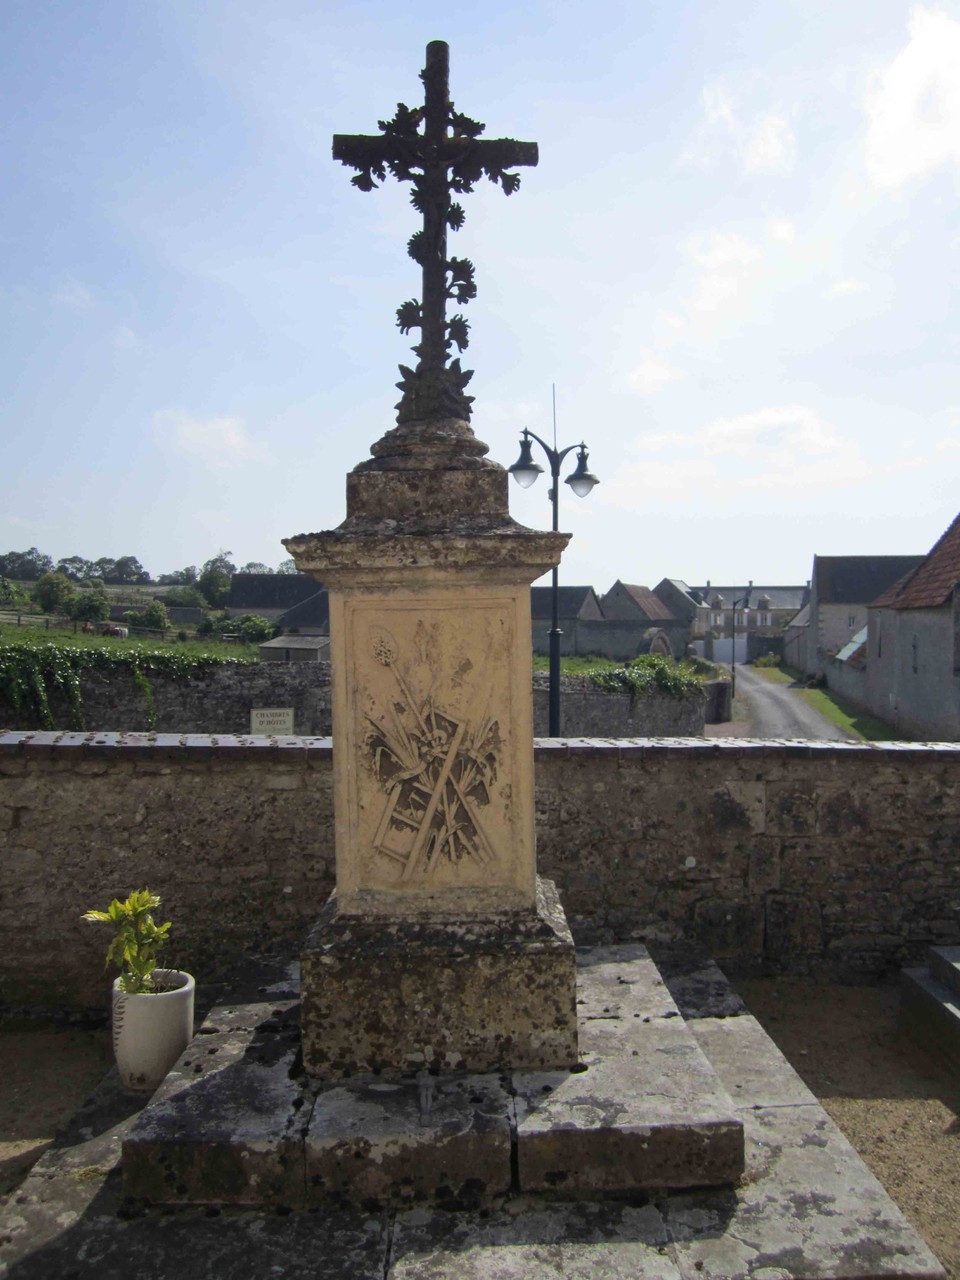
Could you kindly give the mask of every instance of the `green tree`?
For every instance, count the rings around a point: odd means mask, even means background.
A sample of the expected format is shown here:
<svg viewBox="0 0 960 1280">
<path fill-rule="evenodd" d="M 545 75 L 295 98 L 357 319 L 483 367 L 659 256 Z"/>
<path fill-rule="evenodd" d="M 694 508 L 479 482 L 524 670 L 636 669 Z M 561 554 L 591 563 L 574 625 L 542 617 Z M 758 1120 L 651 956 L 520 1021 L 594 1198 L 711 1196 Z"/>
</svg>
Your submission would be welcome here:
<svg viewBox="0 0 960 1280">
<path fill-rule="evenodd" d="M 33 589 L 33 596 L 41 610 L 45 613 L 51 613 L 63 611 L 67 603 L 75 592 L 74 586 L 64 574 L 50 571 L 46 573 L 38 579 Z"/>
<path fill-rule="evenodd" d="M 67 616 L 76 621 L 102 622 L 109 618 L 110 608 L 108 600 L 102 592 L 92 591 L 77 593 L 66 602 Z"/>
<path fill-rule="evenodd" d="M 152 600 L 144 609 L 127 611 L 124 616 L 129 625 L 138 628 L 154 630 L 166 630 L 170 625 L 169 618 L 165 604 L 159 600 Z"/>
<path fill-rule="evenodd" d="M 185 586 L 196 585 L 198 581 L 198 571 L 196 566 L 190 565 L 171 573 L 160 575 L 157 581 L 160 585 Z"/>
<path fill-rule="evenodd" d="M 232 619 L 232 628 L 240 635 L 242 640 L 247 643 L 259 643 L 272 637 L 275 628 L 273 623 L 258 615 L 245 615 L 238 618 Z"/>
<path fill-rule="evenodd" d="M 186 607 L 202 607 L 205 603 L 205 599 L 197 586 L 193 585 L 173 586 L 164 594 L 163 601 L 167 606 Z"/>
<path fill-rule="evenodd" d="M 29 594 L 22 586 L 5 578 L 0 576 L 0 606 L 9 609 L 15 609 L 19 611 L 25 611 L 31 607 L 31 602 Z"/>
<path fill-rule="evenodd" d="M 221 607 L 226 604 L 229 594 L 232 575 L 236 572 L 236 567 L 231 560 L 232 552 L 221 549 L 217 556 L 204 563 L 199 579 L 198 585 L 208 603 L 213 607 Z"/>
<path fill-rule="evenodd" d="M 54 563 L 51 557 L 39 552 L 35 546 L 24 552 L 9 552 L 0 557 L 0 576 L 22 581 L 37 581 L 45 574 L 54 570 Z"/>
<path fill-rule="evenodd" d="M 119 558 L 114 563 L 113 576 L 110 580 L 118 584 L 127 585 L 142 583 L 147 583 L 151 581 L 149 572 L 145 569 L 136 557 L 128 555 Z"/>
<path fill-rule="evenodd" d="M 277 574 L 293 574 L 298 572 L 294 561 L 291 557 L 282 561 L 278 566 L 276 570 Z"/>
<path fill-rule="evenodd" d="M 268 566 L 262 562 L 251 561 L 243 565 L 238 571 L 245 574 L 272 574 L 273 570 Z"/>
<path fill-rule="evenodd" d="M 92 562 L 80 556 L 73 556 L 64 558 L 57 562 L 56 571 L 63 574 L 73 581 L 78 583 L 95 576 L 95 568 Z"/>
</svg>

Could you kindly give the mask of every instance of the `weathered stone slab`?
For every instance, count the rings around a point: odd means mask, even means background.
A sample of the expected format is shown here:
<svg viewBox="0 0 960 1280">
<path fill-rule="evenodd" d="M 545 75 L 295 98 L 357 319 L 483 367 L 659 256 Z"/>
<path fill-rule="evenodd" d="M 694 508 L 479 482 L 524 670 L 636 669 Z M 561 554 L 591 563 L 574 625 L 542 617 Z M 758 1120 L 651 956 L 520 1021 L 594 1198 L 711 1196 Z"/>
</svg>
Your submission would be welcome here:
<svg viewBox="0 0 960 1280">
<path fill-rule="evenodd" d="M 577 954 L 577 1009 L 580 1020 L 638 1019 L 642 1021 L 657 1017 L 675 1017 L 678 1013 L 677 1006 L 657 968 L 651 961 L 647 949 L 640 944 L 621 944 L 580 949 Z"/>
<path fill-rule="evenodd" d="M 815 1104 L 817 1100 L 753 1017 L 744 1015 L 739 1017 L 719 1019 L 700 1019 L 691 1022 L 689 1028 L 717 1074 L 735 1108 Z"/>
<path fill-rule="evenodd" d="M 943 946 L 941 947 L 931 947 L 928 954 L 928 966 L 931 976 L 960 997 L 960 946 Z"/>
<path fill-rule="evenodd" d="M 421 1079 L 385 1080 L 372 1076 L 324 1089 L 318 1096 L 306 1138 L 307 1203 L 403 1207 L 420 1201 L 450 1207 L 475 1207 L 509 1191 L 511 1180 L 511 1137 L 512 1099 L 496 1075 L 436 1078 L 425 1073 Z"/>
<path fill-rule="evenodd" d="M 339 914 L 332 898 L 302 953 L 302 1022 L 304 1067 L 311 1076 L 329 1081 L 367 1072 L 414 1073 L 425 1068 L 443 1073 L 495 1071 L 515 1067 L 535 1069 L 571 1066 L 578 1060 L 574 944 L 552 882 L 538 881 L 537 912 L 440 922 L 411 919 L 363 918 Z"/>
<path fill-rule="evenodd" d="M 415 1210 L 397 1217 L 390 1280 L 569 1280 L 680 1280 L 680 1272 L 668 1255 L 666 1234 L 660 1215 L 652 1205 L 637 1207 L 620 1204 L 542 1204 L 522 1202 L 481 1219 L 478 1215 L 428 1213 Z"/>
<path fill-rule="evenodd" d="M 660 1205 L 683 1280 L 842 1280 L 909 1280 L 945 1280 L 945 1272 L 835 1125 L 818 1106 L 768 1107 L 744 1113 L 748 1142 L 748 1179 L 742 1187 L 719 1196 L 709 1192 L 673 1195 Z"/>
<path fill-rule="evenodd" d="M 901 970 L 899 1023 L 918 1043 L 930 1050 L 943 1056 L 960 1065 L 960 996 L 923 969 Z"/>
<path fill-rule="evenodd" d="M 579 971 L 584 992 L 581 1013 L 594 1009 L 600 1016 L 586 1017 L 581 1025 L 581 1065 L 576 1072 L 515 1073 L 519 1185 L 524 1192 L 575 1195 L 631 1192 L 637 1189 L 729 1184 L 739 1178 L 744 1166 L 743 1127 L 710 1064 L 679 1015 L 652 961 L 642 947 L 602 948 L 583 958 Z"/>
<path fill-rule="evenodd" d="M 303 1203 L 304 1183 L 302 1129 L 309 1113 L 308 1094 L 302 1081 L 292 1077 L 300 1043 L 295 1005 L 223 1006 L 196 1036 L 123 1142 L 124 1186 L 131 1197 L 170 1204 L 251 1204 L 296 1207 Z"/>
</svg>

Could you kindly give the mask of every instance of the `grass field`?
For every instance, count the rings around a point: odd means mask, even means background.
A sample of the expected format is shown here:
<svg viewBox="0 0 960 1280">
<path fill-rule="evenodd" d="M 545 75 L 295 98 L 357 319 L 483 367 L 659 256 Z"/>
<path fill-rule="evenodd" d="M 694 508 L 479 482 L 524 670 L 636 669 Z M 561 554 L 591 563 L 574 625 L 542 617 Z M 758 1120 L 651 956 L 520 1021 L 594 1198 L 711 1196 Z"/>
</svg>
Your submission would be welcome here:
<svg viewBox="0 0 960 1280">
<path fill-rule="evenodd" d="M 234 642 L 223 642 L 210 638 L 182 641 L 176 640 L 176 631 L 170 631 L 166 640 L 155 637 L 136 637 L 124 638 L 85 634 L 80 629 L 74 632 L 72 623 L 59 627 L 52 625 L 48 629 L 42 626 L 15 626 L 0 620 L 0 645 L 19 642 L 34 644 L 55 644 L 81 648 L 108 648 L 126 651 L 153 652 L 167 650 L 194 657 L 217 656 L 252 662 L 260 660 L 257 645 Z"/>
<path fill-rule="evenodd" d="M 796 687 L 797 691 L 802 698 L 825 718 L 847 732 L 866 741 L 900 741 L 907 740 L 890 726 L 868 714 L 829 690 L 803 687 L 804 675 L 789 669 L 751 666 L 752 670 L 768 681 Z"/>
</svg>

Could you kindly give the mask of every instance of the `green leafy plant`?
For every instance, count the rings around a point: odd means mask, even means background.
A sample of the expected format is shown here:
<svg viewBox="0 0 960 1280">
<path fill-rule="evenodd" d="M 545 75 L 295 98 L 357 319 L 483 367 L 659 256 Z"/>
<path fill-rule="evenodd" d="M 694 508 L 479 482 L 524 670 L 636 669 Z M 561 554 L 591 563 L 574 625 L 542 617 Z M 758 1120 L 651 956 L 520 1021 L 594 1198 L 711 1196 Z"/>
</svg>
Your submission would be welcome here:
<svg viewBox="0 0 960 1280">
<path fill-rule="evenodd" d="M 43 727 L 49 729 L 56 727 L 48 696 L 49 688 L 60 689 L 69 704 L 72 728 L 83 729 L 80 675 L 88 671 L 111 672 L 125 669 L 129 672 L 144 696 L 148 720 L 155 722 L 155 711 L 148 673 L 159 673 L 181 680 L 204 678 L 214 667 L 239 664 L 240 659 L 212 654 L 190 654 L 175 650 L 161 650 L 131 646 L 119 649 L 98 643 L 89 647 L 56 643 L 16 641 L 8 644 L 0 643 L 0 703 L 6 700 L 15 712 L 30 706 L 35 710 Z"/>
<path fill-rule="evenodd" d="M 700 686 L 700 682 L 684 664 L 676 664 L 658 655 L 642 655 L 625 666 L 591 672 L 589 678 L 595 686 L 608 692 L 629 693 L 633 699 L 639 694 L 653 690 L 658 690 L 674 697 L 681 698 Z"/>
<path fill-rule="evenodd" d="M 94 909 L 83 914 L 84 921 L 111 924 L 116 931 L 108 948 L 105 968 L 115 963 L 121 970 L 119 981 L 121 989 L 128 994 L 141 994 L 156 991 L 153 975 L 159 953 L 167 941 L 171 923 L 156 924 L 151 913 L 162 905 L 160 897 L 147 889 L 131 892 L 125 901 L 114 899 L 105 912 Z"/>
</svg>

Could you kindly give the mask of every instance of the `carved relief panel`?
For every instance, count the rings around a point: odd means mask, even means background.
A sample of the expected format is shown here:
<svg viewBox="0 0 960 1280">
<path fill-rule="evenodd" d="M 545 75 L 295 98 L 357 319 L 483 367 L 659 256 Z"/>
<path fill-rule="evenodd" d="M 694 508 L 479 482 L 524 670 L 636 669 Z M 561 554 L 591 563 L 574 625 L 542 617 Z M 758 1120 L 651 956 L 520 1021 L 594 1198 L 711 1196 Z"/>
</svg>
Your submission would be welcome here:
<svg viewBox="0 0 960 1280">
<path fill-rule="evenodd" d="M 454 905 L 458 893 L 489 898 L 491 907 L 519 905 L 532 896 L 535 876 L 532 823 L 532 731 L 530 723 L 529 641 L 517 652 L 517 596 L 451 596 L 347 599 L 342 606 L 343 681 L 338 681 L 336 713 L 346 719 L 350 740 L 347 757 L 355 763 L 338 776 L 338 892 L 342 895 L 371 892 Z"/>
</svg>

